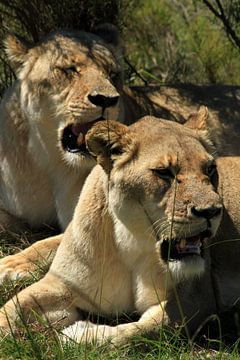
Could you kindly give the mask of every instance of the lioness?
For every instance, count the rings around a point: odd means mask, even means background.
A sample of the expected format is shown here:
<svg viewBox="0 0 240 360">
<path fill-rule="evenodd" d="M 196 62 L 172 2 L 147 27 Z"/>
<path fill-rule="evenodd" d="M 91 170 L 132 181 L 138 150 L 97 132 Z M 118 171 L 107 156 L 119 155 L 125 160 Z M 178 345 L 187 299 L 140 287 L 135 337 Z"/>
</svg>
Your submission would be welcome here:
<svg viewBox="0 0 240 360">
<path fill-rule="evenodd" d="M 207 240 L 215 235 L 220 223 L 222 214 L 222 201 L 216 190 L 217 184 L 217 172 L 214 158 L 211 154 L 212 146 L 203 129 L 205 117 L 199 116 L 189 123 L 191 129 L 173 122 L 150 117 L 146 117 L 129 127 L 113 121 L 102 121 L 94 125 L 86 136 L 87 147 L 98 163 L 88 177 L 84 185 L 72 220 L 62 237 L 61 243 L 48 273 L 43 279 L 20 292 L 17 296 L 8 302 L 1 311 L 0 324 L 1 331 L 15 330 L 20 313 L 30 322 L 34 320 L 33 311 L 42 314 L 52 323 L 64 328 L 78 320 L 81 310 L 104 316 L 110 316 L 137 311 L 141 316 L 139 321 L 115 326 L 98 326 L 81 320 L 63 332 L 78 342 L 96 340 L 100 342 L 110 339 L 115 344 L 123 343 L 131 336 L 154 330 L 163 322 L 164 314 L 162 302 L 167 300 L 172 281 L 186 279 L 201 274 L 204 270 L 203 245 Z"/>
<path fill-rule="evenodd" d="M 17 73 L 17 81 L 6 93 L 1 104 L 0 113 L 0 229 L 8 229 L 17 232 L 25 222 L 32 228 L 37 227 L 43 223 L 52 224 L 58 223 L 63 231 L 72 217 L 79 194 L 86 177 L 94 164 L 85 147 L 85 134 L 97 120 L 108 118 L 122 120 L 126 118 L 129 124 L 146 114 L 151 114 L 181 122 L 185 122 L 191 111 L 195 111 L 201 103 L 207 103 L 210 108 L 210 119 L 214 125 L 213 138 L 222 154 L 239 154 L 239 87 L 196 87 L 187 86 L 151 88 L 123 88 L 122 75 L 122 52 L 118 32 L 113 26 L 106 25 L 99 28 L 95 34 L 83 32 L 54 32 L 34 46 L 14 36 L 9 36 L 6 41 L 6 50 L 12 66 Z M 9 275 L 13 278 L 25 275 L 35 268 L 34 263 L 43 258 L 51 260 L 59 244 L 61 237 L 56 236 L 35 244 L 35 250 L 31 249 L 1 261 L 0 270 L 2 280 L 6 275 L 6 266 Z M 81 166 L 81 171 L 77 170 L 75 165 Z"/>
<path fill-rule="evenodd" d="M 71 218 L 83 183 L 94 163 L 86 151 L 84 138 L 87 131 L 97 120 L 109 118 L 118 119 L 120 115 L 120 98 L 119 91 L 122 87 L 122 77 L 121 56 L 114 34 L 99 31 L 99 36 L 82 32 L 56 32 L 51 34 L 35 46 L 31 46 L 12 35 L 8 36 L 5 43 L 7 53 L 18 79 L 12 88 L 6 93 L 1 104 L 0 117 L 0 227 L 14 230 L 19 223 L 26 222 L 32 227 L 45 223 L 49 224 L 58 222 L 61 228 L 65 229 Z M 74 167 L 75 163 L 81 164 L 81 171 L 76 171 Z"/>
</svg>

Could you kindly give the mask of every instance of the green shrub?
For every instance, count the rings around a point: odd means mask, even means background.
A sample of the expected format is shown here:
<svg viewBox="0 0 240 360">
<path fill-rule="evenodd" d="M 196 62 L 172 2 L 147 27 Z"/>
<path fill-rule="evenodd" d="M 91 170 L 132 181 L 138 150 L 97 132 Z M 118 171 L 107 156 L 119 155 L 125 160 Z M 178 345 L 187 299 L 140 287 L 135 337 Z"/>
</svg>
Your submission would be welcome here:
<svg viewBox="0 0 240 360">
<path fill-rule="evenodd" d="M 240 84 L 240 51 L 226 34 L 226 30 L 220 20 L 214 16 L 204 4 L 204 0 L 150 0 L 146 1 L 140 0 L 39 0 L 0 0 L 0 40 L 5 38 L 7 31 L 12 31 L 34 42 L 50 31 L 59 28 L 82 29 L 90 31 L 99 23 L 110 22 L 118 26 L 122 33 L 128 58 L 133 67 L 126 66 L 126 82 L 136 84 L 141 82 L 134 69 L 149 82 L 160 83 L 213 83 Z M 239 17 L 239 2 L 235 0 L 222 0 L 227 17 L 239 37 L 240 32 Z M 14 76 L 7 62 L 2 46 L 0 50 L 0 96 L 5 87 L 12 83 Z"/>
</svg>

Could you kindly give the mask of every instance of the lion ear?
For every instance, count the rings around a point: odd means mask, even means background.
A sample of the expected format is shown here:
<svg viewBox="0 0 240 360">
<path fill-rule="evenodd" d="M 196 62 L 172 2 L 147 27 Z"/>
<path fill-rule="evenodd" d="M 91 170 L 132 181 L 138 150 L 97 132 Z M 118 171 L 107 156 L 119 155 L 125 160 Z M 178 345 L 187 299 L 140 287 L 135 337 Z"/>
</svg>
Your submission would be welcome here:
<svg viewBox="0 0 240 360">
<path fill-rule="evenodd" d="M 26 41 L 15 35 L 11 34 L 9 34 L 5 40 L 4 42 L 5 46 L 5 50 L 8 57 L 13 68 L 13 70 L 18 70 L 19 67 L 25 62 L 27 58 L 27 54 L 30 47 L 30 46 Z"/>
<path fill-rule="evenodd" d="M 205 106 L 201 106 L 198 111 L 197 113 L 190 114 L 184 126 L 188 126 L 186 127 L 196 130 L 204 131 L 208 130 L 208 126 L 209 112 L 207 107 Z"/>
<path fill-rule="evenodd" d="M 129 158 L 132 153 L 135 146 L 134 140 L 132 138 L 129 133 L 128 127 L 116 121 L 112 121 L 104 120 L 105 121 L 100 121 L 93 126 L 91 130 L 87 133 L 86 138 L 86 144 L 89 151 L 96 159 L 99 164 L 108 172 L 112 169 L 113 165 L 116 161 L 121 159 L 121 164 L 126 162 Z"/>
<path fill-rule="evenodd" d="M 184 125 L 185 126 L 198 132 L 199 138 L 203 143 L 206 148 L 211 153 L 217 153 L 217 139 L 215 135 L 214 127 L 210 118 L 208 108 L 205 106 L 201 106 L 198 111 L 197 113 L 194 113 L 190 115 L 187 121 Z"/>
<path fill-rule="evenodd" d="M 108 23 L 106 23 L 104 24 L 99 25 L 93 30 L 93 34 L 94 33 L 100 37 L 108 44 L 110 44 L 114 46 L 114 47 L 118 47 L 121 46 L 121 38 L 118 30 L 116 26 L 112 24 Z"/>
</svg>

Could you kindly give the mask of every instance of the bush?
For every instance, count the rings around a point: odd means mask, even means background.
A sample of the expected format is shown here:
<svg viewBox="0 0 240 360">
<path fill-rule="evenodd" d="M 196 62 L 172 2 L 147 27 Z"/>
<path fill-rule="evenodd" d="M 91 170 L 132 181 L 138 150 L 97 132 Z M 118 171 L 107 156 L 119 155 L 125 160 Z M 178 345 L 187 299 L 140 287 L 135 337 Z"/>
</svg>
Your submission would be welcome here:
<svg viewBox="0 0 240 360">
<path fill-rule="evenodd" d="M 131 62 L 135 64 L 140 74 L 144 76 L 151 81 L 157 81 L 161 83 L 177 83 L 181 82 L 196 83 L 213 83 L 240 84 L 240 54 L 239 49 L 234 46 L 226 34 L 221 23 L 208 9 L 201 1 L 184 0 L 180 1 L 174 0 L 149 0 L 140 4 L 134 14 L 134 25 L 130 30 L 126 29 L 126 39 L 132 39 L 126 42 L 127 50 Z M 137 81 L 133 73 L 132 81 Z"/>
<path fill-rule="evenodd" d="M 127 56 L 133 66 L 126 65 L 126 81 L 135 84 L 140 83 L 140 77 L 136 75 L 136 71 L 149 82 L 160 83 L 177 83 L 181 82 L 196 83 L 213 83 L 240 84 L 240 69 L 239 65 L 240 53 L 227 34 L 226 29 L 219 19 L 212 13 L 204 3 L 207 1 L 185 0 L 180 1 L 174 0 L 103 0 L 4 0 L 0 0 L 0 40 L 5 38 L 7 30 L 14 32 L 33 42 L 37 42 L 43 35 L 58 28 L 79 29 L 90 31 L 99 23 L 110 22 L 118 26 L 125 42 Z M 0 50 L 0 97 L 6 86 L 12 83 L 14 76 L 7 62 L 2 46 Z M 239 3 L 235 0 L 223 1 L 227 18 L 238 36 L 240 32 L 240 28 L 238 20 L 239 12 Z"/>
</svg>

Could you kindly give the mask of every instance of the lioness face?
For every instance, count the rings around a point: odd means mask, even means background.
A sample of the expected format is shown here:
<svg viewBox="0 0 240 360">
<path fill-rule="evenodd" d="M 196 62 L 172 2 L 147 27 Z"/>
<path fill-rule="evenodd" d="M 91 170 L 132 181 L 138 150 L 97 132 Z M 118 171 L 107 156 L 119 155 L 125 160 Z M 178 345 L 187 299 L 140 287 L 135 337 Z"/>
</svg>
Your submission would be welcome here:
<svg viewBox="0 0 240 360">
<path fill-rule="evenodd" d="M 21 94 L 25 112 L 32 121 L 31 126 L 33 133 L 44 134 L 43 139 L 51 138 L 52 148 L 60 147 L 63 157 L 69 162 L 74 163 L 84 159 L 87 153 L 85 143 L 85 136 L 87 132 L 96 121 L 110 118 L 118 120 L 119 112 L 119 91 L 122 86 L 122 70 L 120 62 L 120 56 L 117 47 L 94 34 L 82 32 L 56 32 L 48 36 L 36 46 L 28 48 L 17 39 L 11 37 L 7 44 L 7 51 L 12 62 L 17 64 L 17 71 L 22 89 Z"/>
<path fill-rule="evenodd" d="M 125 134 L 119 135 L 109 148 L 111 155 L 111 166 L 109 172 L 109 206 L 116 219 L 122 223 L 138 240 L 139 249 L 154 246 L 156 242 L 160 248 L 160 255 L 162 262 L 169 265 L 170 270 L 178 277 L 198 274 L 204 270 L 203 245 L 207 239 L 215 235 L 221 220 L 222 206 L 221 200 L 216 191 L 217 171 L 213 156 L 207 151 L 197 132 L 178 124 L 153 118 L 145 118 L 134 125 L 130 126 Z M 104 165 L 103 159 L 98 154 L 98 161 Z"/>
</svg>

